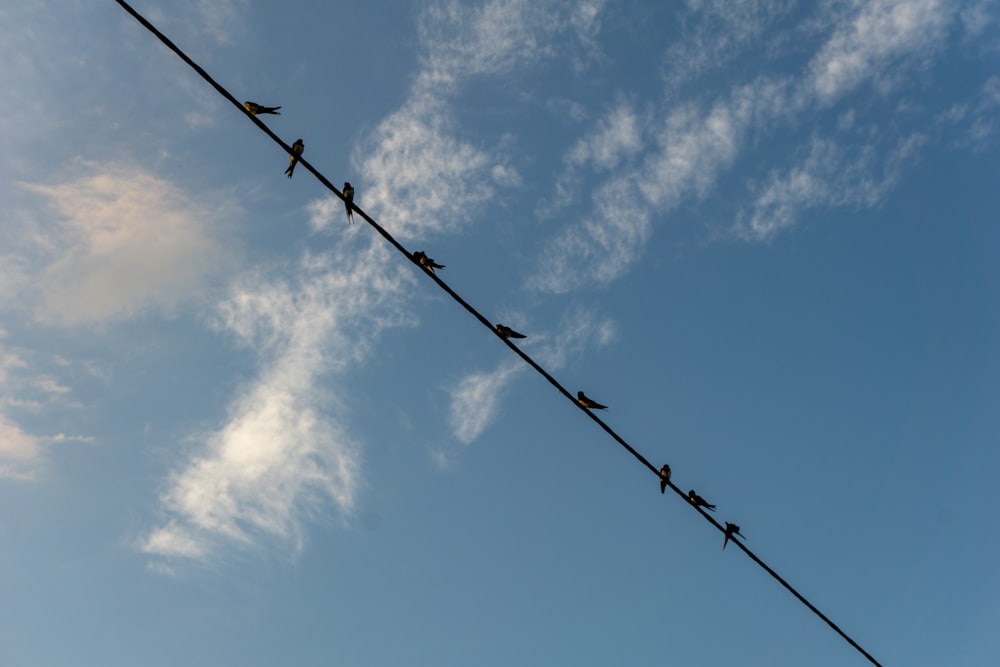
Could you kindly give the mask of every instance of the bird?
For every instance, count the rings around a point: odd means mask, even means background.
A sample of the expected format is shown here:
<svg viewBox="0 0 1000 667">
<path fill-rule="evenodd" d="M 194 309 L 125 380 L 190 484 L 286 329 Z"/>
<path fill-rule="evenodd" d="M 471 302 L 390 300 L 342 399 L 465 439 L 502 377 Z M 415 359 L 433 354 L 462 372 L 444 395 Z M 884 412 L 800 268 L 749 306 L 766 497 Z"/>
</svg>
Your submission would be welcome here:
<svg viewBox="0 0 1000 667">
<path fill-rule="evenodd" d="M 424 251 L 418 251 L 413 253 L 413 259 L 421 266 L 429 270 L 432 274 L 436 272 L 433 270 L 437 268 L 440 269 L 446 267 L 437 263 L 432 259 L 428 257 Z"/>
<path fill-rule="evenodd" d="M 715 511 L 716 505 L 710 504 L 706 501 L 693 490 L 689 490 L 687 498 L 690 502 L 697 507 L 704 507 L 709 510 Z"/>
<path fill-rule="evenodd" d="M 290 156 L 289 165 L 285 172 L 288 178 L 292 178 L 292 175 L 299 158 L 304 150 L 304 145 L 303 140 L 299 137 L 292 146 L 292 153 Z"/>
<path fill-rule="evenodd" d="M 243 104 L 247 111 L 253 115 L 264 114 L 269 114 L 280 115 L 279 110 L 281 106 L 270 107 L 262 106 L 251 101 L 247 101 Z"/>
<path fill-rule="evenodd" d="M 671 469 L 668 464 L 664 464 L 661 468 L 659 472 L 660 486 L 661 490 L 661 494 L 665 493 L 665 489 L 671 477 Z"/>
<path fill-rule="evenodd" d="M 587 409 L 607 409 L 607 406 L 600 404 L 586 396 L 583 391 L 578 391 L 577 397 L 578 399 L 578 403 L 583 407 Z"/>
<path fill-rule="evenodd" d="M 497 323 L 494 328 L 502 338 L 507 339 L 513 338 L 520 339 L 526 338 L 525 335 L 518 332 L 503 324 Z"/>
<path fill-rule="evenodd" d="M 352 209 L 355 190 L 353 186 L 348 182 L 344 182 L 343 188 L 344 200 L 349 224 L 353 222 L 353 213 Z"/>
<path fill-rule="evenodd" d="M 724 551 L 730 538 L 734 539 L 737 537 L 743 538 L 744 537 L 740 532 L 740 527 L 734 523 L 725 522 L 725 532 L 723 549 Z"/>
</svg>

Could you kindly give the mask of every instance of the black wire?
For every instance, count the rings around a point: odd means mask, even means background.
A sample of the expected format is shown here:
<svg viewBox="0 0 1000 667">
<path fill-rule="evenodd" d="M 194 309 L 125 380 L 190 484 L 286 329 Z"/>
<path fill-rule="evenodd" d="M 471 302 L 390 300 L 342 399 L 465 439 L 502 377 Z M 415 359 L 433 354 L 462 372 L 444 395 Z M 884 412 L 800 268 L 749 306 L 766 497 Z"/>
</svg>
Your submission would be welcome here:
<svg viewBox="0 0 1000 667">
<path fill-rule="evenodd" d="M 395 248 L 418 266 L 442 289 L 514 352 L 641 463 L 659 478 L 659 470 L 592 411 L 583 407 L 577 399 L 549 373 L 526 353 L 498 332 L 492 323 L 458 294 L 431 270 L 421 266 L 410 252 L 356 204 L 352 204 L 354 212 L 358 214 Z M 153 25 L 123 0 L 114 0 L 202 77 L 290 155 L 294 155 L 292 149 L 205 71 Z M 734 544 L 874 665 L 881 667 L 880 663 L 832 621 L 756 555 L 740 540 L 731 540 Z M 720 532 L 725 533 L 725 528 L 703 510 L 689 501 L 687 495 L 671 482 L 667 481 L 669 488 L 682 499 Z M 344 195 L 327 178 L 299 156 L 298 161 L 308 170 L 328 189 L 344 201 Z"/>
</svg>

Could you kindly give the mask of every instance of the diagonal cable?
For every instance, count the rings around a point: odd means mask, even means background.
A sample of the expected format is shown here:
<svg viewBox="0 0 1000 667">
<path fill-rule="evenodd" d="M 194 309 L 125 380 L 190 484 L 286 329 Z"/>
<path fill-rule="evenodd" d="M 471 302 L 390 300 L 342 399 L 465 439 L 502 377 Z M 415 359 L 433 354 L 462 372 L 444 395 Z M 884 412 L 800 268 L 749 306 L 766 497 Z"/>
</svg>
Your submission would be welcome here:
<svg viewBox="0 0 1000 667">
<path fill-rule="evenodd" d="M 478 320 L 517 355 L 537 372 L 635 458 L 659 478 L 659 470 L 630 445 L 599 417 L 580 403 L 564 386 L 526 353 L 503 336 L 494 328 L 493 324 L 433 272 L 418 263 L 414 256 L 388 232 L 357 205 L 352 203 L 354 212 L 358 214 L 388 242 L 417 266 L 454 300 Z M 194 70 L 221 95 L 225 98 L 290 155 L 294 155 L 292 149 L 260 120 L 252 114 L 230 93 L 152 24 L 123 0 L 115 0 L 119 5 Z M 731 540 L 735 545 L 875 666 L 881 667 L 880 663 L 862 647 L 739 540 Z M 699 507 L 688 501 L 688 497 L 671 481 L 666 481 L 669 488 L 719 531 L 725 534 L 725 528 Z M 309 171 L 329 190 L 344 201 L 344 194 L 321 173 L 300 156 L 297 161 Z"/>
</svg>

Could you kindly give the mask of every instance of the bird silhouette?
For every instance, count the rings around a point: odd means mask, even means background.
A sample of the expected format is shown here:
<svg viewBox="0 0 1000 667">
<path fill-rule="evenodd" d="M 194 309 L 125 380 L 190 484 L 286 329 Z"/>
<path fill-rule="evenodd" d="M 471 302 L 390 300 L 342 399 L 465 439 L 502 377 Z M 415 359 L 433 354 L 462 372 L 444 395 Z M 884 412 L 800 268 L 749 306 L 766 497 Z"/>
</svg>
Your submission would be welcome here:
<svg viewBox="0 0 1000 667">
<path fill-rule="evenodd" d="M 446 267 L 437 263 L 432 259 L 428 257 L 424 251 L 418 251 L 413 253 L 413 259 L 421 266 L 429 270 L 432 274 L 435 273 L 435 269 L 441 269 Z"/>
<path fill-rule="evenodd" d="M 301 156 L 304 150 L 304 145 L 303 140 L 299 137 L 292 146 L 292 153 L 290 156 L 289 165 L 285 172 L 288 178 L 292 178 L 292 174 L 300 156 Z"/>
<path fill-rule="evenodd" d="M 660 482 L 661 494 L 665 493 L 665 489 L 671 477 L 671 469 L 668 464 L 664 464 L 661 468 L 659 472 L 659 478 Z"/>
<path fill-rule="evenodd" d="M 343 191 L 347 216 L 349 224 L 353 222 L 353 212 L 352 208 L 355 191 L 354 187 L 348 182 L 344 182 Z"/>
<path fill-rule="evenodd" d="M 583 391 L 578 391 L 577 397 L 578 399 L 578 403 L 583 407 L 590 410 L 607 409 L 607 406 L 601 404 L 594 401 L 586 396 Z"/>
<path fill-rule="evenodd" d="M 505 339 L 512 339 L 510 338 L 521 339 L 526 338 L 525 335 L 518 332 L 503 324 L 496 323 L 495 328 L 499 335 Z"/>
<path fill-rule="evenodd" d="M 731 537 L 734 539 L 738 537 L 746 539 L 740 532 L 740 527 L 737 525 L 729 522 L 725 522 L 725 532 L 723 549 L 724 551 Z"/>
<path fill-rule="evenodd" d="M 247 101 L 243 104 L 247 111 L 253 115 L 266 114 L 280 115 L 279 110 L 281 106 L 270 107 L 262 106 L 251 101 Z"/>
<path fill-rule="evenodd" d="M 697 507 L 704 507 L 709 510 L 715 511 L 716 505 L 707 502 L 693 490 L 689 490 L 688 495 L 688 500 Z"/>
</svg>

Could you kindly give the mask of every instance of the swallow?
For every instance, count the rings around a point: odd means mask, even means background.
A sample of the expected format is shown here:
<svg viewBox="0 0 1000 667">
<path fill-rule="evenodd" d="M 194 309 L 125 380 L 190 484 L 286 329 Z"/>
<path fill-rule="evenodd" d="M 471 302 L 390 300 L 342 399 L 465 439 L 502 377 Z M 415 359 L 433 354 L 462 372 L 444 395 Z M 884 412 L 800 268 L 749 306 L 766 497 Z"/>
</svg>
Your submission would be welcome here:
<svg viewBox="0 0 1000 667">
<path fill-rule="evenodd" d="M 424 251 L 418 251 L 413 253 L 413 259 L 421 266 L 429 270 L 432 274 L 435 273 L 434 269 L 441 269 L 446 267 L 437 263 L 432 259 L 428 257 Z"/>
<path fill-rule="evenodd" d="M 665 489 L 671 477 L 671 469 L 668 464 L 664 464 L 659 472 L 660 486 L 661 490 L 661 494 L 665 493 Z"/>
<path fill-rule="evenodd" d="M 516 339 L 521 339 L 526 338 L 526 336 L 518 332 L 503 324 L 498 323 L 494 326 L 496 330 L 502 338 L 507 339 L 515 338 Z"/>
<path fill-rule="evenodd" d="M 697 507 L 704 507 L 709 510 L 715 511 L 716 505 L 710 504 L 706 501 L 693 490 L 689 490 L 687 498 L 690 502 Z"/>
<path fill-rule="evenodd" d="M 282 106 L 270 107 L 263 106 L 247 100 L 244 104 L 246 110 L 253 115 L 266 114 L 280 115 L 279 110 Z"/>
<path fill-rule="evenodd" d="M 740 532 L 740 527 L 734 523 L 725 522 L 725 532 L 723 550 L 725 549 L 730 538 L 736 539 L 736 537 L 745 538 Z"/>
<path fill-rule="evenodd" d="M 598 403 L 587 397 L 582 391 L 578 391 L 577 398 L 578 396 L 578 403 L 584 408 L 593 410 L 600 409 L 607 409 L 607 406 Z"/>
<path fill-rule="evenodd" d="M 352 209 L 355 190 L 353 186 L 349 182 L 345 182 L 343 186 L 343 192 L 348 222 L 353 224 L 353 213 Z"/>
<path fill-rule="evenodd" d="M 299 155 L 300 157 L 304 150 L 304 144 L 301 138 L 298 138 L 292 146 L 292 153 L 290 156 L 289 165 L 285 172 L 288 178 L 292 178 L 293 171 L 298 161 Z"/>
</svg>

